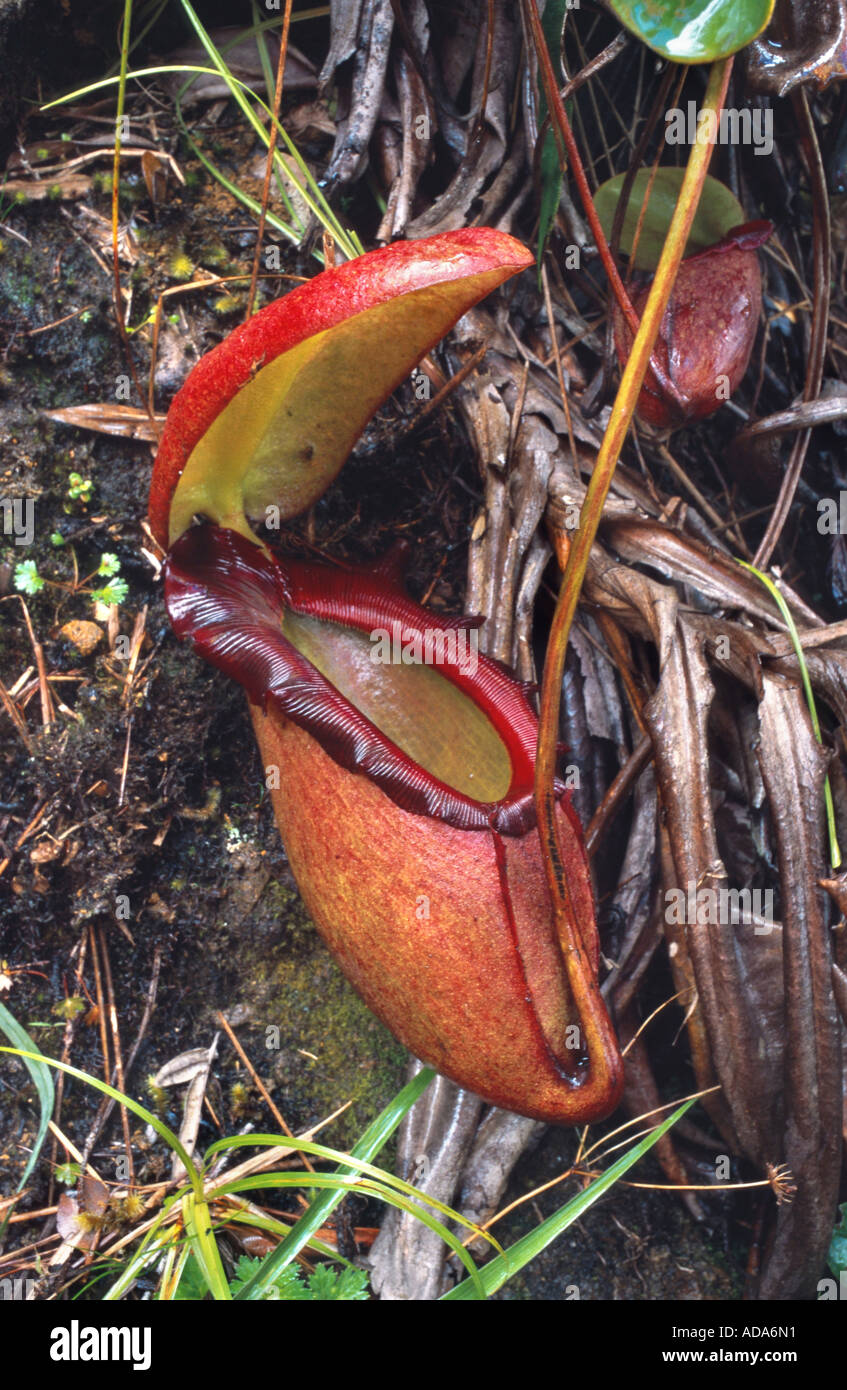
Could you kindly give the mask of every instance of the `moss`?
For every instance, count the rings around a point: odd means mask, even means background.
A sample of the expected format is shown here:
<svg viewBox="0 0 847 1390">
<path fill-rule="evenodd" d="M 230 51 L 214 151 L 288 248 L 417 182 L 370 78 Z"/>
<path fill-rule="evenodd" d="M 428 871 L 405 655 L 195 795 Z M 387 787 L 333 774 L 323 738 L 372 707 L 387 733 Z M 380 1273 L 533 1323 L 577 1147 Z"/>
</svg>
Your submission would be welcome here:
<svg viewBox="0 0 847 1390">
<path fill-rule="evenodd" d="M 333 1125 L 325 1141 L 334 1147 L 349 1148 L 402 1085 L 408 1054 L 363 1004 L 318 939 L 309 953 L 283 951 L 266 965 L 264 985 L 266 1026 L 265 1043 L 280 1043 L 267 1049 L 270 1067 L 284 1113 L 288 1104 L 301 1108 L 307 1103 L 312 1114 L 303 1117 L 306 1123 L 322 1118 L 349 1100 L 350 1108 Z"/>
<path fill-rule="evenodd" d="M 230 265 L 229 253 L 221 242 L 216 241 L 205 243 L 200 249 L 199 258 L 202 264 L 219 269 Z"/>
<path fill-rule="evenodd" d="M 294 885 L 280 876 L 265 884 L 259 900 L 248 910 L 240 927 L 231 926 L 238 934 L 238 942 L 227 941 L 224 950 L 238 953 L 238 978 L 248 991 L 242 1000 L 249 1005 L 255 1031 L 250 1054 L 290 1126 L 296 1131 L 312 1125 L 348 1101 L 353 1102 L 325 1136 L 332 1147 L 349 1147 L 403 1084 L 407 1053 L 364 1005 L 325 948 Z M 209 942 L 210 951 L 228 933 L 219 921 Z M 221 915 L 231 920 L 235 905 L 231 896 Z"/>
<path fill-rule="evenodd" d="M 179 250 L 170 259 L 168 269 L 171 278 L 181 282 L 187 282 L 191 280 L 193 275 L 193 263 L 191 259 L 183 250 Z"/>
<path fill-rule="evenodd" d="M 217 298 L 213 306 L 215 313 L 223 317 L 230 315 L 242 308 L 245 302 L 245 298 L 243 294 L 225 293 Z"/>
<path fill-rule="evenodd" d="M 264 895 L 263 906 L 282 926 L 288 940 L 293 945 L 301 946 L 307 941 L 315 942 L 316 938 L 316 929 L 298 893 L 284 882 L 276 881 L 269 884 Z"/>
</svg>

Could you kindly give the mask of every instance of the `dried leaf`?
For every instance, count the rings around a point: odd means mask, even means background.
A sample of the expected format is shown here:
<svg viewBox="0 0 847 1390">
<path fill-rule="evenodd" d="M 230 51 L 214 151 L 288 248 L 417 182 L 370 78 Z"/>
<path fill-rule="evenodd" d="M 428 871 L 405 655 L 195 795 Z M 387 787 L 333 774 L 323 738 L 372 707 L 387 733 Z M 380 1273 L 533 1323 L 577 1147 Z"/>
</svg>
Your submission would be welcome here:
<svg viewBox="0 0 847 1390">
<path fill-rule="evenodd" d="M 332 79 L 337 67 L 349 59 L 356 52 L 363 0 L 335 0 L 330 7 L 330 45 L 319 78 L 319 88 L 322 92 Z"/>
<path fill-rule="evenodd" d="M 30 202 L 47 200 L 64 201 L 74 201 L 85 197 L 91 189 L 91 179 L 83 174 L 62 171 L 46 179 L 27 179 L 5 180 L 3 187 L 4 198 L 19 199 Z"/>
<path fill-rule="evenodd" d="M 156 443 L 165 419 L 164 415 L 156 415 L 152 423 L 147 412 L 133 407 L 108 402 L 83 404 L 83 405 L 42 412 L 46 417 L 59 423 L 110 435 Z"/>
<path fill-rule="evenodd" d="M 802 690 L 767 675 L 759 708 L 761 737 L 758 751 L 776 838 L 782 896 L 785 1017 L 784 1125 L 781 1129 L 781 1147 L 771 1159 L 788 1164 L 798 1187 L 792 1204 L 778 1207 L 775 1232 L 758 1291 L 760 1299 L 813 1298 L 830 1239 L 839 1184 L 841 1153 L 841 1033 L 834 995 L 830 934 L 818 885 L 822 867 L 822 804 L 826 759 L 812 732 Z"/>
<path fill-rule="evenodd" d="M 204 1050 L 194 1050 L 203 1052 L 203 1062 L 193 1072 L 185 1098 L 183 1118 L 179 1134 L 180 1141 L 188 1155 L 193 1155 L 198 1136 L 203 1104 L 212 1063 L 216 1053 L 219 1034 L 216 1034 L 209 1048 Z M 171 1170 L 172 1180 L 178 1180 L 184 1175 L 185 1167 L 181 1159 L 175 1154 L 173 1158 Z M 190 1054 L 183 1054 L 183 1061 Z"/>
<path fill-rule="evenodd" d="M 30 851 L 29 856 L 30 862 L 37 865 L 51 862 L 61 855 L 63 848 L 63 844 L 49 838 L 45 838 L 37 842 Z"/>
<path fill-rule="evenodd" d="M 141 156 L 141 166 L 144 179 L 151 202 L 155 205 L 164 202 L 167 194 L 168 178 L 168 164 L 156 154 L 151 151 L 145 150 Z"/>
<path fill-rule="evenodd" d="M 747 80 L 755 91 L 783 96 L 800 84 L 814 82 L 818 91 L 847 74 L 847 2 L 843 0 L 778 0 L 773 23 L 764 36 L 753 42 L 747 52 Z"/>
<path fill-rule="evenodd" d="M 78 1185 L 78 1198 L 66 1192 L 61 1195 L 57 1207 L 56 1220 L 57 1230 L 63 1242 L 79 1250 L 86 1250 L 91 1248 L 100 1229 L 108 1205 L 109 1191 L 105 1184 L 93 1175 L 85 1174 L 80 1177 Z"/>
<path fill-rule="evenodd" d="M 90 1215 L 99 1217 L 104 1214 L 109 1198 L 109 1189 L 100 1179 L 93 1175 L 85 1173 L 80 1177 L 78 1185 L 78 1192 L 81 1209 Z"/>
<path fill-rule="evenodd" d="M 771 628 L 783 628 L 782 622 L 759 582 L 731 560 L 684 535 L 651 521 L 615 519 L 604 525 L 604 534 L 622 556 L 634 563 L 646 564 L 678 582 L 689 584 L 703 595 L 724 606 L 741 609 L 765 622 Z M 821 627 L 822 623 L 814 611 L 783 586 L 787 601 L 798 626 Z"/>
<path fill-rule="evenodd" d="M 209 1064 L 209 1049 L 201 1047 L 190 1049 L 170 1060 L 155 1074 L 155 1084 L 163 1087 L 183 1085 L 190 1082 L 200 1073 L 206 1070 Z"/>
<path fill-rule="evenodd" d="M 758 951 L 748 963 L 749 948 L 759 940 L 752 929 L 724 920 L 714 923 L 686 910 L 684 941 L 693 966 L 698 1002 L 705 1022 L 712 1062 L 723 1087 L 723 1098 L 732 1117 L 732 1125 L 745 1152 L 762 1165 L 772 1160 L 779 1138 L 777 1106 L 782 1084 L 780 1065 L 781 1035 L 768 1022 L 750 988 Z M 729 885 L 718 847 L 712 810 L 707 724 L 715 692 L 704 653 L 704 638 L 681 620 L 656 692 L 643 711 L 654 746 L 654 757 L 675 868 L 675 887 L 687 895 L 710 891 L 717 895 Z"/>
<path fill-rule="evenodd" d="M 354 53 L 349 112 L 338 122 L 334 149 L 325 176 L 328 187 L 342 186 L 352 182 L 362 170 L 367 158 L 368 147 L 383 104 L 384 88 L 394 21 L 391 0 L 367 0 L 359 14 L 357 39 Z"/>
<path fill-rule="evenodd" d="M 210 30 L 209 36 L 232 73 L 237 79 L 264 91 L 264 74 L 256 33 L 229 26 Z M 286 53 L 284 76 L 284 91 L 289 92 L 313 88 L 317 82 L 316 70 L 307 57 L 289 41 Z M 197 74 L 181 100 L 184 107 L 229 97 L 231 90 L 222 77 L 210 74 Z M 166 54 L 165 63 L 209 67 L 209 57 L 199 40 L 179 47 Z M 279 34 L 271 31 L 264 34 L 272 71 L 276 71 L 279 55 Z M 181 72 L 162 75 L 162 84 L 176 95 L 185 83 L 187 76 Z"/>
<path fill-rule="evenodd" d="M 495 0 L 492 17 L 493 31 L 487 93 L 485 83 L 488 64 L 487 21 L 479 26 L 471 98 L 471 112 L 476 116 L 485 97 L 485 107 L 473 129 L 475 138 L 469 140 L 465 154 L 449 186 L 428 208 L 408 225 L 408 236 L 420 237 L 463 225 L 469 220 L 494 221 L 496 206 L 504 201 L 525 167 L 523 151 L 516 145 L 513 158 L 506 158 L 512 148 L 509 137 L 512 97 L 515 87 L 517 63 L 520 52 L 520 35 L 515 7 L 503 0 Z M 470 216 L 470 208 L 484 191 L 483 207 Z"/>
</svg>

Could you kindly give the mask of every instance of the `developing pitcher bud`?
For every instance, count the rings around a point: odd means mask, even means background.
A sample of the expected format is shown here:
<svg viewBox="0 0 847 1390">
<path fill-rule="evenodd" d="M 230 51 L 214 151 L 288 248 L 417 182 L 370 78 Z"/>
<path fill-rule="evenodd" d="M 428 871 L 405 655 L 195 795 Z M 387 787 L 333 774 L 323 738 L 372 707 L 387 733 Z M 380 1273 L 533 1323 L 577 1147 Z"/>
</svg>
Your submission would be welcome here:
<svg viewBox="0 0 847 1390">
<path fill-rule="evenodd" d="M 762 297 L 762 285 L 757 250 L 773 232 L 772 223 L 758 220 L 733 229 L 718 243 L 682 261 L 654 349 L 654 356 L 679 394 L 680 404 L 669 397 L 649 368 L 636 407 L 640 419 L 659 428 L 676 429 L 687 421 L 711 416 L 736 389 L 746 372 L 756 332 Z M 612 314 L 616 350 L 621 367 L 626 363 L 634 338 L 617 303 Z M 649 283 L 631 296 L 636 313 L 641 317 L 650 289 Z"/>
</svg>

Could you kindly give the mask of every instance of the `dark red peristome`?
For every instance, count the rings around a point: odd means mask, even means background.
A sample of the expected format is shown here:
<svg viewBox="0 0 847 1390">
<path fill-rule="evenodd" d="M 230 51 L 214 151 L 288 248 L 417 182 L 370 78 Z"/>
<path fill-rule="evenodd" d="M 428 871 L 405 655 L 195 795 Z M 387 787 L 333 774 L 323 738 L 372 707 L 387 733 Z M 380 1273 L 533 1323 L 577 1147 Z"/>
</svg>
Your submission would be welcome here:
<svg viewBox="0 0 847 1390">
<path fill-rule="evenodd" d="M 709 257 L 733 250 L 757 250 L 768 241 L 773 233 L 773 225 L 768 219 L 760 219 L 737 225 L 729 230 L 720 241 L 687 257 L 685 263 L 690 265 L 702 257 Z"/>
<path fill-rule="evenodd" d="M 366 774 L 401 808 L 466 830 L 492 828 L 506 835 L 520 835 L 535 825 L 533 786 L 538 723 L 522 687 L 497 663 L 479 654 L 472 669 L 449 661 L 438 665 L 439 672 L 472 699 L 485 713 L 507 748 L 513 773 L 507 796 L 497 803 L 478 802 L 445 785 L 411 760 L 340 693 L 282 634 L 281 622 L 284 609 L 368 632 L 400 624 L 403 643 L 426 631 L 478 626 L 478 619 L 445 617 L 420 607 L 402 593 L 390 565 L 336 568 L 272 558 L 237 533 L 203 524 L 183 534 L 165 561 L 165 598 L 171 621 L 180 638 L 189 638 L 202 656 L 244 686 L 252 702 L 265 710 L 269 703 L 313 736 L 340 766 Z M 579 825 L 566 800 L 565 808 L 576 830 Z"/>
</svg>

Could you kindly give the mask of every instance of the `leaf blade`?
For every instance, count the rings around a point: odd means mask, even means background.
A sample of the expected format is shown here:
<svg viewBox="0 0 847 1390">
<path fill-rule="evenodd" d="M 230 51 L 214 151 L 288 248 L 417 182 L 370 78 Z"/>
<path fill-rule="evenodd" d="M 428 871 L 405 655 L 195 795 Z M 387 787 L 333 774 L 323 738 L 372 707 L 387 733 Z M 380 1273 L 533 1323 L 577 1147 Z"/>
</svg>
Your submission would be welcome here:
<svg viewBox="0 0 847 1390">
<path fill-rule="evenodd" d="M 711 62 L 728 57 L 746 46 L 768 25 L 776 0 L 713 0 L 706 5 L 703 0 L 609 0 L 610 7 L 623 25 L 657 53 L 674 62 L 687 64 Z"/>
</svg>

